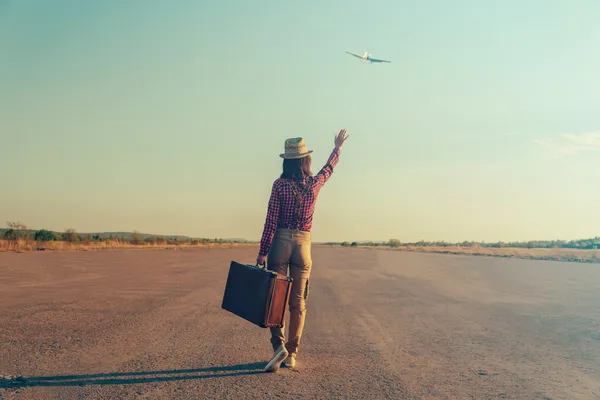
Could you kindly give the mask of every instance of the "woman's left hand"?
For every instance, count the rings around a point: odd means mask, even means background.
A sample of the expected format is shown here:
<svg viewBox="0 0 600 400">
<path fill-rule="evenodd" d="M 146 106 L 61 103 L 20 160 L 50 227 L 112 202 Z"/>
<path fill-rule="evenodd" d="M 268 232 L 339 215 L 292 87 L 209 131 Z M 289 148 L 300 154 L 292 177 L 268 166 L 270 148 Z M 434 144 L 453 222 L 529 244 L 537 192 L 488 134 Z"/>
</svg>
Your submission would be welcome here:
<svg viewBox="0 0 600 400">
<path fill-rule="evenodd" d="M 265 264 L 266 256 L 262 255 L 259 255 L 256 260 L 258 265 L 263 265 Z"/>
</svg>

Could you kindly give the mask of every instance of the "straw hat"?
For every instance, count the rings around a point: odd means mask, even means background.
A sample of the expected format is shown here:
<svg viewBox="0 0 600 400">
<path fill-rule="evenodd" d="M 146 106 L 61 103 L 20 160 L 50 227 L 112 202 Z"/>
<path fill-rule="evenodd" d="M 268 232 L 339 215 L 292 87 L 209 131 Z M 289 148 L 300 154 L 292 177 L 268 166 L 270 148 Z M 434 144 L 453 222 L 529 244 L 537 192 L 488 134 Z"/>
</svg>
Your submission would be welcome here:
<svg viewBox="0 0 600 400">
<path fill-rule="evenodd" d="M 314 150 L 307 150 L 306 144 L 303 138 L 298 137 L 296 138 L 290 138 L 285 141 L 285 152 L 279 156 L 285 159 L 295 159 L 305 157 L 312 153 Z"/>
</svg>

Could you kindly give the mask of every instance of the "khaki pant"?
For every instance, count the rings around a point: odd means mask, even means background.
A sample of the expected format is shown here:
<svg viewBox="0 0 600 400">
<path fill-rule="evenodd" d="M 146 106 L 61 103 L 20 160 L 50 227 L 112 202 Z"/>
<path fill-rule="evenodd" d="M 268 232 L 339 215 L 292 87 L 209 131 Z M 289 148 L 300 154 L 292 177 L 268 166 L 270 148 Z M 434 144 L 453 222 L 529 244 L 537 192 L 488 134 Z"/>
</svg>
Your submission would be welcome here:
<svg viewBox="0 0 600 400">
<path fill-rule="evenodd" d="M 274 236 L 267 260 L 268 269 L 284 275 L 288 275 L 293 279 L 289 303 L 289 320 L 288 340 L 285 344 L 284 328 L 271 328 L 271 343 L 274 350 L 284 343 L 289 355 L 297 355 L 303 330 L 306 312 L 305 303 L 309 289 L 308 282 L 312 266 L 311 251 L 311 237 L 310 232 L 286 229 L 278 229 Z"/>
</svg>

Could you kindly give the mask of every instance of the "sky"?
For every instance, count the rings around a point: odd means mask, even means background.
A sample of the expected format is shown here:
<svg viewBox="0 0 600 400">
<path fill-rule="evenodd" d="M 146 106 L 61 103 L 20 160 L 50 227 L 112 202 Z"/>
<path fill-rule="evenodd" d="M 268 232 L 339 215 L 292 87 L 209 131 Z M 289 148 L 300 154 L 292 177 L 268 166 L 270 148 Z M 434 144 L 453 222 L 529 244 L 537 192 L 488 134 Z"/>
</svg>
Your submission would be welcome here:
<svg viewBox="0 0 600 400">
<path fill-rule="evenodd" d="M 332 177 L 320 191 L 312 228 L 313 241 L 399 240 L 497 241 L 589 238 L 600 235 L 600 51 L 600 3 L 594 0 L 458 1 L 344 0 L 295 2 L 223 0 L 152 2 L 139 0 L 71 1 L 0 0 L 0 157 L 3 173 L 0 183 L 0 221 L 20 221 L 35 229 L 75 229 L 80 232 L 121 231 L 259 240 L 272 184 L 281 172 L 281 154 L 287 137 L 304 137 L 313 155 L 313 174 L 323 166 L 333 148 L 333 138 L 342 127 L 350 134 Z M 387 59 L 391 64 L 367 64 L 343 52 L 348 51 Z"/>
</svg>

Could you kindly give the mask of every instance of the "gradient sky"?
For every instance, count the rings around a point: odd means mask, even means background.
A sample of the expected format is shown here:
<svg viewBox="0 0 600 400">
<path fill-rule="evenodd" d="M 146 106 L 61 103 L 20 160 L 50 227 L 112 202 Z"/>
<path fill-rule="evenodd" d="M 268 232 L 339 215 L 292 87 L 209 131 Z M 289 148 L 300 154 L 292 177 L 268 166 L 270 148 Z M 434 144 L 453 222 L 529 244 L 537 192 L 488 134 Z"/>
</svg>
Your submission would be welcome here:
<svg viewBox="0 0 600 400">
<path fill-rule="evenodd" d="M 350 135 L 335 173 L 321 192 L 313 220 L 314 241 L 369 240 L 519 240 L 593 237 L 600 234 L 600 3 L 596 1 L 402 1 L 398 0 L 277 2 L 273 1 L 65 1 L 0 0 L 0 157 L 3 173 L 0 188 L 0 222 L 18 220 L 38 229 L 93 231 L 133 231 L 201 237 L 241 237 L 258 240 L 262 231 L 270 188 L 280 169 L 284 138 L 303 136 L 313 152 L 313 172 L 317 172 L 332 151 L 334 134 L 345 127 Z M 392 64 L 365 64 L 346 54 L 345 50 L 391 60 Z"/>
</svg>

